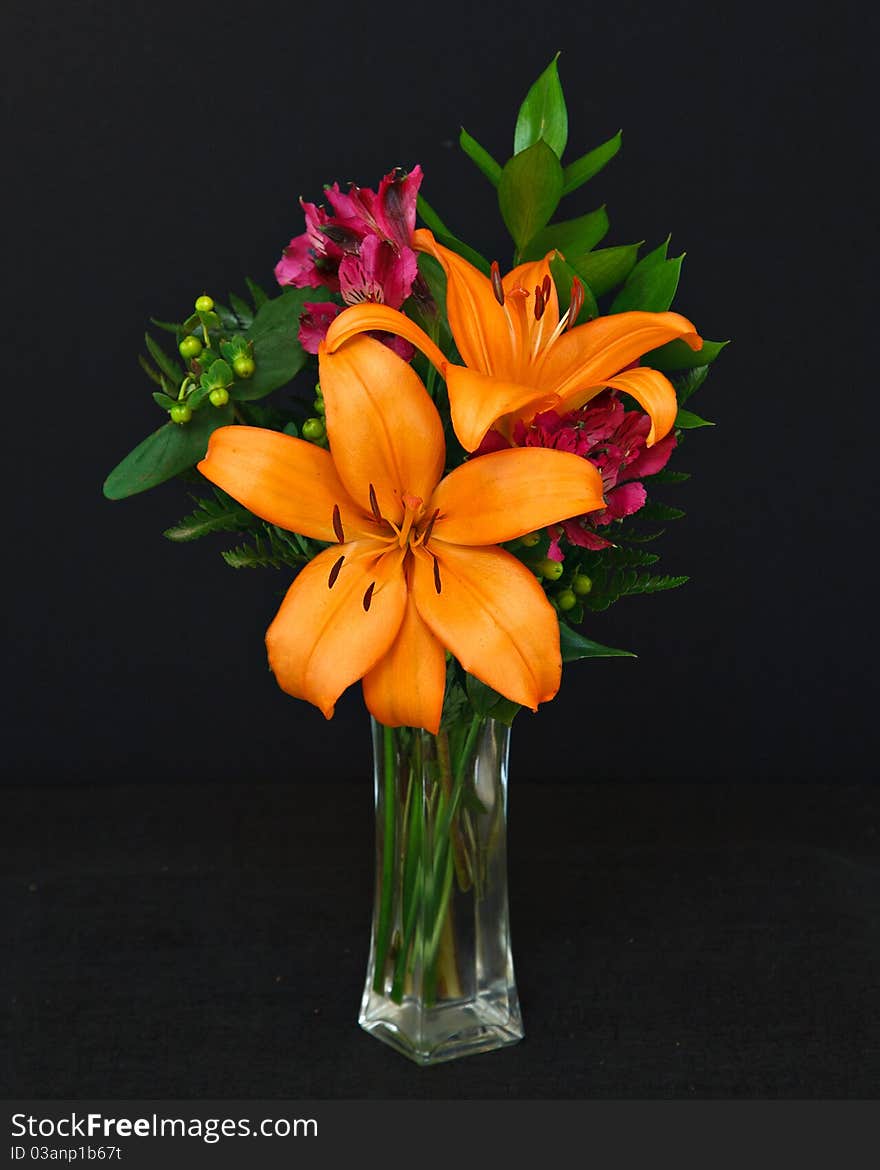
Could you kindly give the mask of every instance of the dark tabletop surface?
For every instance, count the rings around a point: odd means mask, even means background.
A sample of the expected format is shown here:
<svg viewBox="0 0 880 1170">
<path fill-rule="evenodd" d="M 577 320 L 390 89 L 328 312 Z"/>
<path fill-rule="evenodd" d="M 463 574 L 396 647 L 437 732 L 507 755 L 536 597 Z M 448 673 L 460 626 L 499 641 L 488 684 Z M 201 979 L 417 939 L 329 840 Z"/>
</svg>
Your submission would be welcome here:
<svg viewBox="0 0 880 1170">
<path fill-rule="evenodd" d="M 372 793 L 364 783 L 10 787 L 3 790 L 2 889 L 4 937 L 0 986 L 10 1041 L 3 1045 L 2 1096 L 43 1098 L 690 1097 L 876 1097 L 880 1088 L 880 788 L 839 784 L 553 784 L 514 780 L 511 802 L 511 889 L 514 954 L 528 1038 L 515 1048 L 421 1071 L 360 1031 L 356 1019 L 367 954 L 372 895 Z"/>
</svg>

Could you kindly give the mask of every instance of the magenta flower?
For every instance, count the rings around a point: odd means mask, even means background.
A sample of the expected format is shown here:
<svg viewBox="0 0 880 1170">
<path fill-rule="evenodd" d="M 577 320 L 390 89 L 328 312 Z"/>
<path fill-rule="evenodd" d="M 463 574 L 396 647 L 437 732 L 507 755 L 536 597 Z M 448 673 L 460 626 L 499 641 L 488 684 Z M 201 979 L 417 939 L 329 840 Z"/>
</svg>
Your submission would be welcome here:
<svg viewBox="0 0 880 1170">
<path fill-rule="evenodd" d="M 409 174 L 398 169 L 383 177 L 378 192 L 352 185 L 346 194 L 335 184 L 324 191 L 333 212 L 332 216 L 323 207 L 300 200 L 305 215 L 306 231 L 290 241 L 274 271 L 279 284 L 297 287 L 323 287 L 340 294 L 345 305 L 374 301 L 398 310 L 411 292 L 418 273 L 415 252 L 409 247 L 415 226 L 417 196 L 423 173 L 418 164 Z M 308 352 L 315 353 L 333 316 L 326 308 L 317 313 L 314 305 L 306 307 L 300 329 L 300 340 Z M 391 346 L 409 361 L 414 349 L 397 338 Z"/>
<path fill-rule="evenodd" d="M 647 494 L 641 480 L 660 471 L 667 463 L 676 442 L 674 431 L 648 449 L 646 443 L 651 425 L 650 417 L 640 410 L 626 410 L 615 391 L 607 390 L 579 410 L 560 415 L 551 410 L 536 415 L 527 428 L 522 422 L 514 428 L 513 445 L 543 447 L 577 454 L 589 460 L 602 475 L 606 505 L 604 509 L 567 520 L 549 530 L 552 541 L 547 556 L 560 562 L 565 558 L 559 542 L 563 535 L 574 545 L 594 550 L 609 547 L 611 543 L 595 530 L 635 513 L 646 503 Z M 497 431 L 490 431 L 476 454 L 486 454 L 510 445 Z"/>
</svg>

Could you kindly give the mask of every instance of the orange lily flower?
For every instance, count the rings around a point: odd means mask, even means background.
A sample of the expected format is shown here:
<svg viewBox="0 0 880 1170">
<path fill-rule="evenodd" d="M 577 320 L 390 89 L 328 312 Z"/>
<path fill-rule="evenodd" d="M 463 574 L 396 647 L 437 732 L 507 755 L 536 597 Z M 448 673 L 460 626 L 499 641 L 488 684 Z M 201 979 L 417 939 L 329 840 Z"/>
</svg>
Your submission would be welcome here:
<svg viewBox="0 0 880 1170">
<path fill-rule="evenodd" d="M 510 437 L 516 420 L 530 421 L 537 412 L 554 409 L 561 413 L 580 408 L 607 387 L 623 390 L 634 398 L 652 418 L 649 447 L 672 429 L 678 408 L 674 388 L 662 373 L 645 367 L 628 368 L 645 353 L 678 337 L 698 351 L 703 343 L 691 321 L 676 313 L 631 311 L 601 317 L 569 329 L 569 318 L 576 319 L 580 307 L 576 304 L 560 318 L 557 292 L 550 268 L 553 251 L 544 260 L 519 265 L 502 279 L 495 264 L 491 280 L 457 254 L 437 244 L 430 231 L 422 228 L 414 233 L 413 246 L 436 257 L 447 275 L 447 316 L 463 366 L 448 361 L 429 336 L 403 314 L 378 303 L 351 307 L 334 320 L 324 342 L 331 353 L 357 333 L 378 329 L 399 335 L 421 349 L 446 379 L 453 427 L 466 451 L 477 449 L 488 430 L 495 427 Z"/>
<path fill-rule="evenodd" d="M 498 545 L 547 525 L 603 506 L 601 477 L 589 462 L 573 454 L 541 449 L 509 449 L 467 462 L 443 477 L 446 456 L 441 418 L 413 368 L 378 341 L 360 335 L 333 353 L 322 347 L 319 362 L 330 451 L 278 432 L 236 425 L 215 430 L 200 472 L 267 522 L 333 545 L 317 555 L 297 576 L 266 636 L 270 664 L 282 689 L 319 707 L 329 720 L 340 693 L 360 679 L 369 711 L 383 724 L 439 730 L 445 683 L 445 649 L 451 651 L 465 669 L 509 699 L 534 709 L 555 695 L 561 680 L 558 619 L 532 572 Z"/>
</svg>

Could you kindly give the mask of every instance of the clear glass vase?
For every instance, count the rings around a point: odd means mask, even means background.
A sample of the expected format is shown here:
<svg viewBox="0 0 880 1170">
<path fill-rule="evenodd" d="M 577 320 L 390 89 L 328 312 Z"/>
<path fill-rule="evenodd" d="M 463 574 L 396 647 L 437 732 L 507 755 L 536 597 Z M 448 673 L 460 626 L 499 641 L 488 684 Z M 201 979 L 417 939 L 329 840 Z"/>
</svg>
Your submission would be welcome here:
<svg viewBox="0 0 880 1170">
<path fill-rule="evenodd" d="M 510 730 L 504 723 L 470 714 L 442 729 L 437 736 L 411 728 L 389 728 L 372 721 L 376 811 L 376 889 L 369 963 L 359 1022 L 366 1031 L 423 1066 L 516 1043 L 523 1035 L 510 946 L 507 888 L 506 839 L 507 774 Z"/>
</svg>

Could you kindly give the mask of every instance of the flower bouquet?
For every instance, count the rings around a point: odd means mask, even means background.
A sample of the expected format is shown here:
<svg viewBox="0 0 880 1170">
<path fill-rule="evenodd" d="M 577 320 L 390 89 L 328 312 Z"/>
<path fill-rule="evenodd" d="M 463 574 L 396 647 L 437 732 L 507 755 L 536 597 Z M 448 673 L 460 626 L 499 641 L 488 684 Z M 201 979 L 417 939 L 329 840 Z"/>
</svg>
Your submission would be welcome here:
<svg viewBox="0 0 880 1170">
<path fill-rule="evenodd" d="M 247 279 L 248 297 L 231 295 L 225 305 L 202 293 L 183 322 L 153 321 L 173 338 L 173 355 L 148 333 L 141 363 L 169 420 L 121 461 L 105 482 L 105 495 L 116 500 L 180 475 L 195 486 L 195 509 L 165 534 L 181 543 L 214 533 L 238 533 L 222 557 L 232 567 L 273 566 L 295 577 L 266 635 L 269 663 L 281 688 L 331 717 L 341 692 L 360 680 L 373 726 L 376 805 L 377 871 L 372 943 L 360 1021 L 366 1029 L 422 1064 L 509 1044 L 522 1036 L 508 930 L 505 841 L 509 728 L 517 712 L 551 700 L 560 688 L 562 662 L 628 653 L 600 645 L 576 628 L 621 597 L 674 588 L 687 578 L 655 574 L 651 543 L 681 510 L 648 498 L 648 487 L 688 478 L 666 466 L 687 431 L 707 424 L 684 405 L 703 383 L 723 344 L 702 340 L 691 320 L 671 310 L 683 257 L 667 257 L 668 241 L 642 254 L 640 243 L 598 248 L 610 227 L 604 206 L 573 218 L 555 218 L 560 201 L 586 185 L 619 151 L 620 134 L 563 165 L 569 121 L 555 59 L 529 90 L 516 119 L 513 156 L 503 165 L 463 129 L 459 145 L 497 192 L 500 214 L 513 240 L 513 266 L 507 271 L 458 238 L 423 196 L 421 167 L 387 172 L 376 189 L 332 184 L 319 204 L 300 201 L 306 229 L 289 242 L 275 268 L 275 295 Z"/>
</svg>

